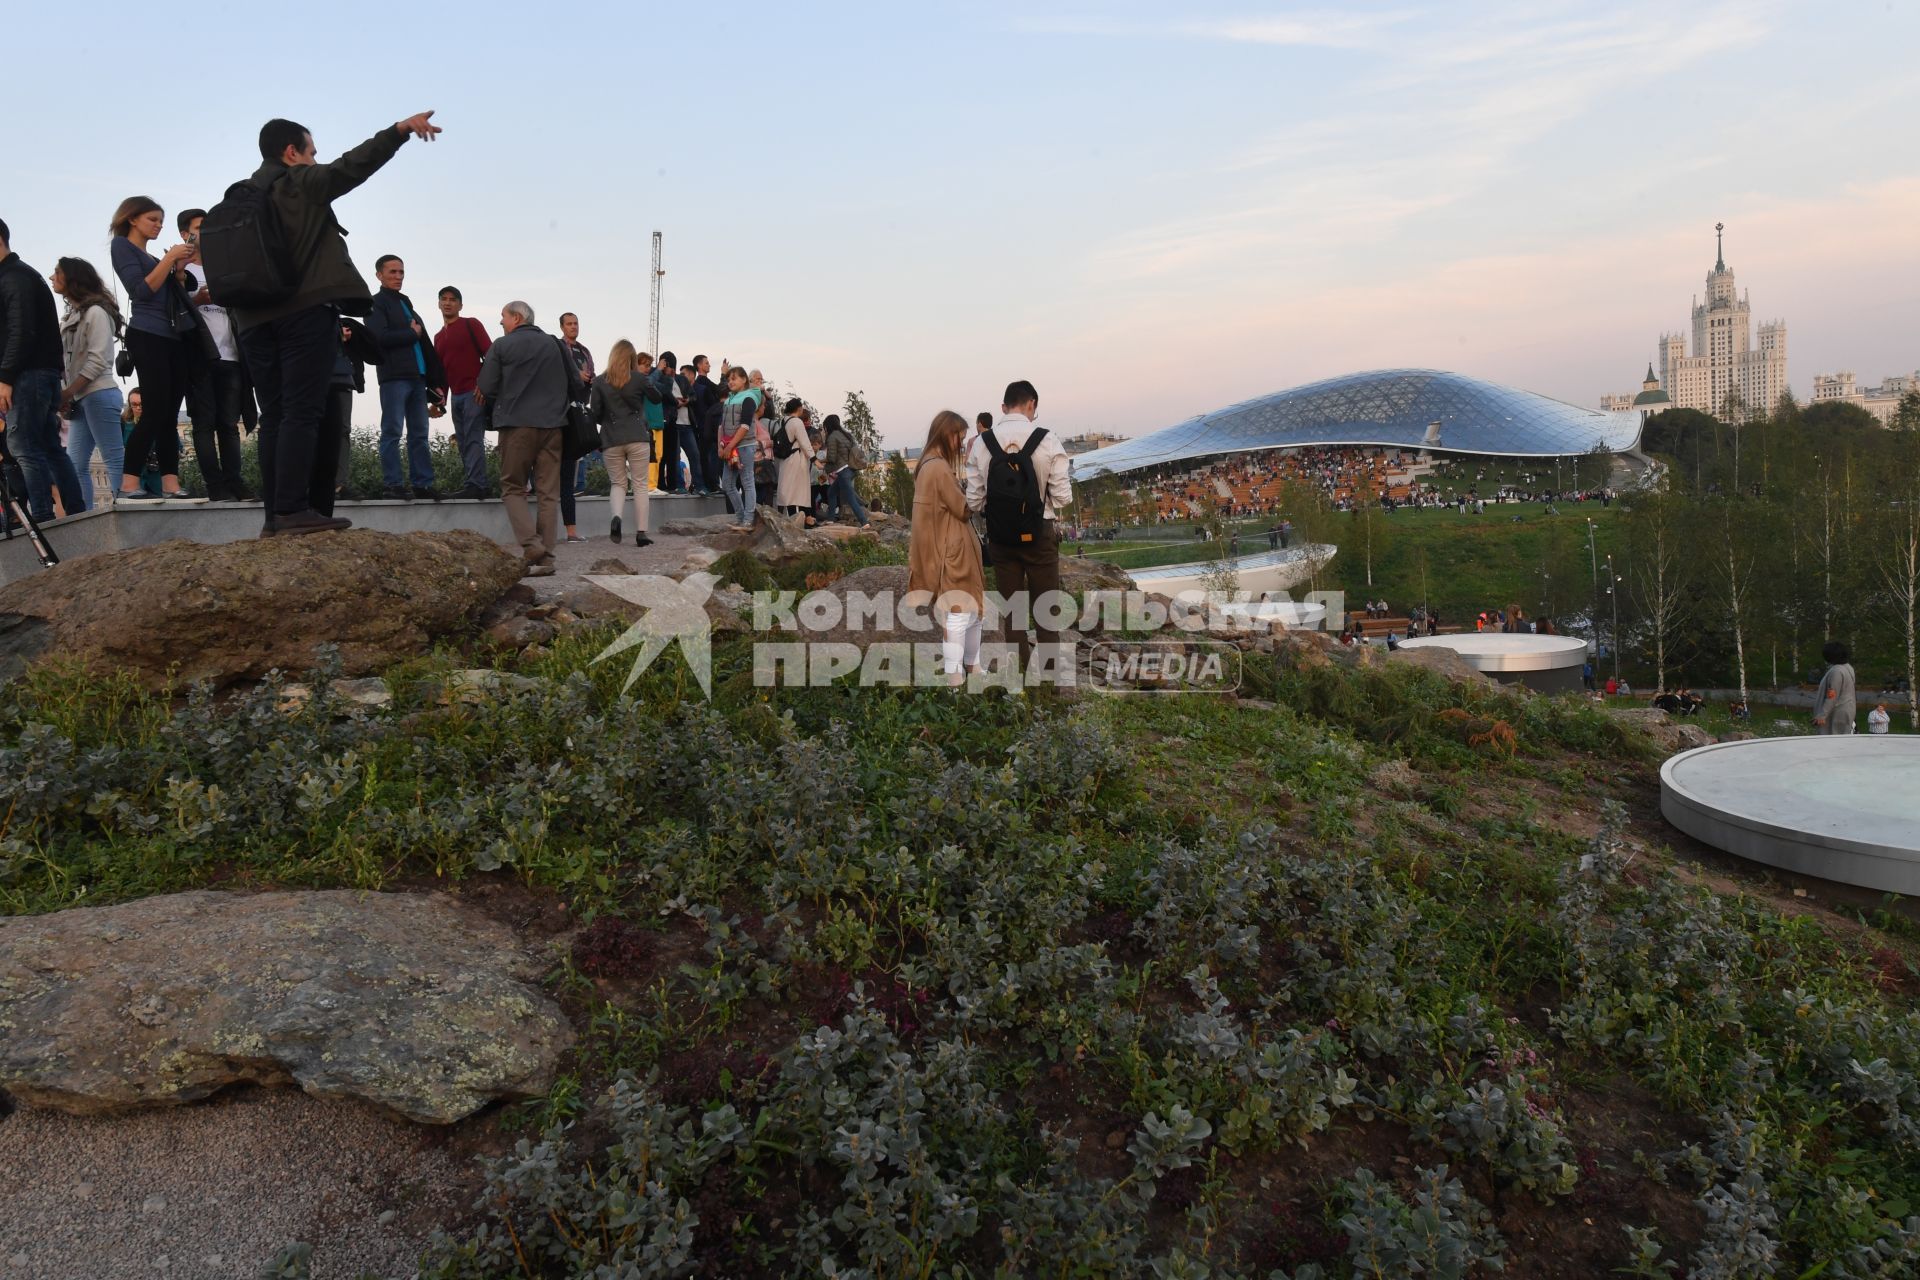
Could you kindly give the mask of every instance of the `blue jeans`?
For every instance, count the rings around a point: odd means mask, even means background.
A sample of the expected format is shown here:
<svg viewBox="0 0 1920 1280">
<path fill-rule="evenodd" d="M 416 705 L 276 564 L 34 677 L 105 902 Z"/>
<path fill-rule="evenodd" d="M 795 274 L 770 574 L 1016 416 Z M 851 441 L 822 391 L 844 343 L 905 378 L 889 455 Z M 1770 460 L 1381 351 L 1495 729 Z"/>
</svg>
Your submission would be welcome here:
<svg viewBox="0 0 1920 1280">
<path fill-rule="evenodd" d="M 678 456 L 674 461 L 671 475 L 663 475 L 661 487 L 669 491 L 688 492 L 702 488 L 702 478 L 699 459 L 699 448 L 695 431 L 691 424 L 681 424 L 671 429 L 678 437 Z M 682 459 L 685 464 L 685 476 L 684 481 L 681 468 Z"/>
<path fill-rule="evenodd" d="M 757 445 L 750 440 L 738 447 L 734 460 L 724 466 L 721 479 L 722 488 L 735 513 L 739 525 L 744 526 L 752 525 L 756 502 L 756 484 L 754 474 L 754 459 Z"/>
<path fill-rule="evenodd" d="M 60 446 L 58 405 L 61 388 L 61 373 L 56 369 L 23 370 L 14 378 L 12 407 L 7 417 L 6 438 L 7 448 L 19 464 L 26 486 L 26 498 L 33 520 L 43 522 L 53 518 L 53 494 L 57 487 L 63 508 L 68 515 L 77 514 L 86 507 L 72 462 Z"/>
<path fill-rule="evenodd" d="M 488 487 L 487 460 L 487 449 L 483 424 L 482 407 L 476 400 L 473 393 L 456 393 L 451 396 L 451 407 L 456 441 L 462 462 L 466 484 L 482 490 Z"/>
<path fill-rule="evenodd" d="M 828 518 L 837 520 L 841 517 L 841 501 L 847 502 L 862 525 L 869 523 L 868 513 L 857 492 L 854 469 L 850 466 L 844 468 L 834 475 L 828 497 Z"/>
<path fill-rule="evenodd" d="M 602 457 L 601 452 L 597 450 L 578 459 L 572 479 L 571 493 L 583 490 L 586 486 L 589 467 L 591 462 Z"/>
<path fill-rule="evenodd" d="M 414 377 L 380 384 L 379 389 L 382 417 L 378 448 L 384 483 L 391 489 L 410 483 L 403 473 L 400 455 L 400 437 L 404 423 L 412 487 L 432 488 L 434 472 L 428 445 L 428 423 L 426 389 L 423 381 Z"/>
<path fill-rule="evenodd" d="M 110 486 L 117 488 L 123 467 L 123 430 L 120 418 L 124 405 L 123 393 L 115 386 L 88 393 L 75 402 L 69 423 L 67 453 L 75 472 L 85 507 L 92 510 L 94 498 L 90 467 L 92 453 L 97 448 L 104 462 Z"/>
</svg>

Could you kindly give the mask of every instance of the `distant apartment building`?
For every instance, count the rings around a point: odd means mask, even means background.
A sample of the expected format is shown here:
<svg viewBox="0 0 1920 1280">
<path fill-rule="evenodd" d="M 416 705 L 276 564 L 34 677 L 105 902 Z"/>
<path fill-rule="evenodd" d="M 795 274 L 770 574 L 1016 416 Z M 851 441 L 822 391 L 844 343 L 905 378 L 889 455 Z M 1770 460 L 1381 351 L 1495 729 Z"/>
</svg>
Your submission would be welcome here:
<svg viewBox="0 0 1920 1280">
<path fill-rule="evenodd" d="M 1065 438 L 1061 441 L 1062 447 L 1067 454 L 1074 455 L 1085 453 L 1117 443 L 1127 438 L 1121 435 L 1096 431 Z"/>
<path fill-rule="evenodd" d="M 1903 397 L 1920 388 L 1920 370 L 1908 375 L 1896 375 L 1885 378 L 1878 386 L 1863 389 L 1856 386 L 1855 374 L 1849 370 L 1831 374 L 1814 374 L 1811 403 L 1839 402 L 1854 404 L 1871 414 L 1883 425 L 1891 425 Z"/>
<path fill-rule="evenodd" d="M 1706 278 L 1707 292 L 1704 302 L 1696 295 L 1692 311 L 1692 354 L 1688 354 L 1685 334 L 1664 332 L 1659 339 L 1659 382 L 1675 406 L 1721 415 L 1734 403 L 1742 419 L 1770 411 L 1787 388 L 1787 330 L 1784 321 L 1762 322 L 1755 342 L 1748 299 L 1736 291 L 1734 275 L 1724 262 L 1723 224 L 1716 224 L 1717 263 Z"/>
</svg>

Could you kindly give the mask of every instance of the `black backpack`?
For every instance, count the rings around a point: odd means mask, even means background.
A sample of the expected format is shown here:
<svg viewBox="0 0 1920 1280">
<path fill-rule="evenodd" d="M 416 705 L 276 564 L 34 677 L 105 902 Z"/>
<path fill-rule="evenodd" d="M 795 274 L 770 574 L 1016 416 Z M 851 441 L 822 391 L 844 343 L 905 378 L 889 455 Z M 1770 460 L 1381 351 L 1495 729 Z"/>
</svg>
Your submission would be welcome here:
<svg viewBox="0 0 1920 1280">
<path fill-rule="evenodd" d="M 213 300 L 224 307 L 265 308 L 290 299 L 298 290 L 300 275 L 271 196 L 271 183 L 249 178 L 229 187 L 221 200 L 208 211 L 200 227 L 200 253 L 207 273 L 206 285 Z"/>
<path fill-rule="evenodd" d="M 1034 542 L 1044 528 L 1044 512 L 1040 479 L 1032 462 L 1032 454 L 1046 434 L 1045 429 L 1032 428 L 1018 453 L 1008 453 L 1002 447 L 991 429 L 982 432 L 980 437 L 992 456 L 987 471 L 985 514 L 988 541 L 993 545 L 1016 546 Z"/>
<path fill-rule="evenodd" d="M 797 448 L 788 429 L 786 422 L 782 422 L 779 428 L 772 432 L 772 457 L 777 460 L 784 460 L 794 454 Z"/>
</svg>

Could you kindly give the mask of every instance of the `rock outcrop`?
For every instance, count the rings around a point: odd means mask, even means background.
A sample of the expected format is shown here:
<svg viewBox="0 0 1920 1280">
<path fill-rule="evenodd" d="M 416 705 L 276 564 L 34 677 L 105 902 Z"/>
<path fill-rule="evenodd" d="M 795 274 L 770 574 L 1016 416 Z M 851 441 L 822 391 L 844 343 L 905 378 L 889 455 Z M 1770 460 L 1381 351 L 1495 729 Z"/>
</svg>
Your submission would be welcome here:
<svg viewBox="0 0 1920 1280">
<path fill-rule="evenodd" d="M 1664 753 L 1670 754 L 1712 744 L 1715 740 L 1713 736 L 1696 724 L 1677 719 L 1662 709 L 1649 707 L 1608 707 L 1608 714 L 1643 731 Z"/>
<path fill-rule="evenodd" d="M 81 557 L 0 589 L 0 670 L 53 655 L 132 673 L 148 688 L 206 680 L 218 685 L 262 677 L 275 668 L 298 675 L 314 666 L 316 645 L 336 644 L 345 676 L 364 675 L 428 648 L 434 639 L 469 622 L 519 581 L 520 558 L 471 530 L 400 535 L 356 530 L 340 534 L 203 544 L 181 540 Z"/>
<path fill-rule="evenodd" d="M 1452 682 L 1492 686 L 1499 683 L 1473 666 L 1453 649 L 1435 645 L 1384 651 L 1386 664 L 1418 666 L 1435 673 Z M 1530 691 L 1523 685 L 1516 684 L 1509 687 L 1511 691 L 1523 695 Z"/>
<path fill-rule="evenodd" d="M 154 897 L 119 905 L 0 920 L 0 1087 L 24 1105 L 84 1114 L 192 1102 L 233 1083 L 295 1084 L 314 1096 L 359 1098 L 424 1123 L 452 1123 L 494 1100 L 533 1097 L 546 1089 L 573 1033 L 560 1008 L 535 984 L 545 967 L 526 954 L 508 929 L 442 895 L 339 891 L 244 894 L 200 891 Z"/>
</svg>

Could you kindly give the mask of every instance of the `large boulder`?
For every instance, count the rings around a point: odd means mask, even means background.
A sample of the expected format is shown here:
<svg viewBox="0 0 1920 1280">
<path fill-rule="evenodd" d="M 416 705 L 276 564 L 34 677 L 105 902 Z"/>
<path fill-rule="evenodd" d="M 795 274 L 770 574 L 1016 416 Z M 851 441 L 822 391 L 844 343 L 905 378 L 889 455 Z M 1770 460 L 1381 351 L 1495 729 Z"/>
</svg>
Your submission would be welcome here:
<svg viewBox="0 0 1920 1280">
<path fill-rule="evenodd" d="M 1124 590 L 1134 587 L 1134 580 L 1126 571 L 1095 557 L 1062 555 L 1061 562 L 1062 589 L 1074 594 L 1094 590 Z M 991 585 L 991 570 L 989 566 L 989 585 Z"/>
<path fill-rule="evenodd" d="M 466 624 L 519 581 L 522 559 L 472 530 L 397 535 L 356 529 L 340 534 L 265 539 L 210 545 L 180 540 L 82 557 L 0 588 L 0 670 L 51 655 L 130 672 L 149 688 L 204 679 L 218 685 L 262 677 L 274 668 L 298 674 L 314 666 L 316 645 L 335 644 L 346 675 L 362 675 L 425 650 L 439 636 Z"/>
<path fill-rule="evenodd" d="M 574 1034 L 558 1006 L 535 984 L 545 968 L 522 950 L 511 931 L 443 896 L 340 891 L 243 894 L 200 891 L 0 921 L 0 1088 L 25 1105 L 85 1114 L 191 1102 L 233 1083 L 294 1084 L 316 1096 L 358 1098 L 424 1123 L 451 1123 L 494 1101 L 543 1094 Z"/>
<path fill-rule="evenodd" d="M 1662 709 L 1651 707 L 1610 707 L 1606 708 L 1609 715 L 1640 730 L 1663 752 L 1669 755 L 1714 743 L 1714 737 L 1696 724 L 1675 718 Z"/>
<path fill-rule="evenodd" d="M 1388 665 L 1405 665 L 1422 667 L 1452 682 L 1473 685 L 1492 686 L 1499 683 L 1473 666 L 1455 650 L 1434 644 L 1385 651 L 1385 660 Z M 1523 685 L 1513 685 L 1512 690 L 1521 693 L 1528 692 Z"/>
</svg>

